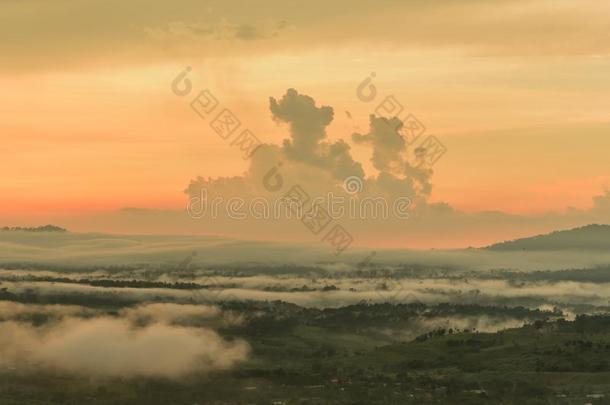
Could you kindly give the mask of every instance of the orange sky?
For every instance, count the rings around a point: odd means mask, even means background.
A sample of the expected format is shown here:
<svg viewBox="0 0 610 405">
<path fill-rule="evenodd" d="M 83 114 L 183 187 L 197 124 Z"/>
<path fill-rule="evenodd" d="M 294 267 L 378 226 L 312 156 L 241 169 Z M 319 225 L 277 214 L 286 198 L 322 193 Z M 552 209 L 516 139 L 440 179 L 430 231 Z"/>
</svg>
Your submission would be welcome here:
<svg viewBox="0 0 610 405">
<path fill-rule="evenodd" d="M 180 100 L 169 91 L 169 83 L 180 70 L 178 64 L 93 70 L 88 72 L 38 72 L 1 79 L 3 114 L 0 131 L 4 132 L 2 170 L 13 175 L 4 179 L 2 209 L 11 212 L 83 212 L 132 206 L 153 207 L 180 207 L 184 200 L 182 191 L 191 177 L 200 176 L 239 175 L 246 165 L 225 141 L 220 139 Z M 513 98 L 514 88 L 480 89 L 477 95 L 466 95 L 468 103 L 484 103 L 495 96 L 502 101 L 500 106 L 488 105 L 481 111 L 457 102 L 455 93 L 446 96 L 439 90 L 436 102 L 422 89 L 392 93 L 410 107 L 450 149 L 435 168 L 433 199 L 468 211 L 491 210 L 525 213 L 559 210 L 571 206 L 585 208 L 591 205 L 591 197 L 610 184 L 605 156 L 609 145 L 607 124 L 595 118 L 593 109 L 582 112 L 593 117 L 580 124 L 568 111 L 563 100 L 556 101 L 552 94 L 546 96 L 557 112 L 548 114 L 546 125 L 529 116 L 538 100 Z M 284 80 L 261 72 L 258 61 L 243 63 L 233 60 L 237 71 L 231 90 L 203 79 L 210 74 L 203 66 L 195 68 L 194 83 L 208 87 L 266 142 L 279 143 L 289 135 L 274 123 L 268 110 L 268 97 L 280 95 L 295 82 L 300 69 L 288 72 Z M 348 138 L 353 131 L 365 129 L 370 106 L 355 98 L 354 87 L 367 75 L 349 71 L 353 79 L 334 83 L 330 77 L 310 78 L 301 88 L 319 101 L 336 107 L 335 120 L 329 130 L 330 138 Z M 354 155 L 367 166 L 369 151 L 355 144 Z M 395 89 L 379 75 L 379 89 Z M 304 59 L 324 56 L 303 54 Z M 610 101 L 596 104 L 608 108 Z M 585 94 L 581 101 L 592 103 Z M 350 111 L 353 121 L 343 112 Z"/>
<path fill-rule="evenodd" d="M 61 1 L 53 6 L 38 3 L 56 18 L 30 32 L 25 27 L 38 20 L 34 9 L 16 1 L 0 4 L 0 19 L 11 38 L 0 41 L 6 60 L 0 64 L 0 125 L 3 179 L 0 183 L 2 218 L 17 218 L 96 213 L 131 207 L 181 209 L 186 201 L 183 191 L 191 178 L 239 175 L 248 167 L 228 143 L 217 137 L 170 89 L 171 80 L 187 65 L 194 67 L 190 77 L 196 89 L 208 88 L 265 142 L 278 144 L 289 135 L 287 129 L 271 120 L 268 97 L 279 97 L 292 87 L 335 109 L 334 121 L 328 128 L 329 140 L 345 139 L 369 176 L 375 175 L 368 148 L 351 143 L 351 133 L 366 130 L 375 103 L 366 104 L 356 97 L 356 86 L 373 71 L 379 96 L 395 95 L 449 150 L 433 168 L 431 202 L 442 201 L 465 213 L 492 210 L 523 214 L 565 211 L 569 207 L 589 209 L 593 198 L 610 186 L 607 153 L 610 146 L 609 49 L 606 40 L 610 31 L 606 5 L 586 0 L 577 11 L 568 2 L 530 1 L 519 9 L 513 1 L 497 3 L 507 17 L 494 25 L 487 21 L 488 4 L 467 1 L 460 11 L 448 2 L 408 9 L 396 4 L 383 8 L 367 2 L 352 7 L 350 15 L 339 14 L 340 5 L 312 2 L 293 11 L 276 1 L 270 2 L 268 10 L 245 12 L 253 5 L 212 2 L 206 10 L 187 0 L 178 11 L 155 2 L 134 21 L 101 1 L 92 2 L 90 11 L 75 10 L 73 2 Z M 68 16 L 86 11 L 89 31 Z M 396 23 L 400 16 L 422 19 L 408 28 Z M 533 29 L 551 24 L 559 28 L 550 33 Z M 464 24 L 448 17 L 463 12 Z M 432 34 L 426 28 L 425 21 L 438 29 Z M 324 17 L 314 18 L 307 13 L 315 11 Z M 547 19 L 542 12 L 553 10 Z"/>
</svg>

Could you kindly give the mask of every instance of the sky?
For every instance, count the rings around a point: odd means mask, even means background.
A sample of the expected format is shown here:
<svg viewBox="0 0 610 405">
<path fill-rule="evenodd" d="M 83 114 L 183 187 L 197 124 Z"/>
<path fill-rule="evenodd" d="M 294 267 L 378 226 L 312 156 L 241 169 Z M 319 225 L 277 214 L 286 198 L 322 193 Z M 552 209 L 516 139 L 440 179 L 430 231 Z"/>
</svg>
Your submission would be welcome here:
<svg viewBox="0 0 610 405">
<path fill-rule="evenodd" d="M 280 161 L 294 180 L 318 193 L 338 189 L 349 175 L 360 178 L 367 196 L 409 197 L 413 202 L 410 220 L 348 221 L 359 244 L 393 247 L 457 247 L 482 245 L 499 240 L 610 219 L 610 173 L 607 156 L 610 126 L 610 3 L 592 0 L 575 1 L 555 0 L 442 1 L 426 2 L 404 1 L 183 1 L 7 0 L 0 3 L 0 132 L 1 140 L 0 223 L 13 226 L 58 223 L 78 232 L 219 234 L 250 239 L 318 240 L 285 224 L 238 224 L 221 220 L 197 222 L 184 213 L 185 204 L 205 186 L 212 193 L 255 198 L 257 179 Z M 423 168 L 412 163 L 415 145 L 403 145 L 400 137 L 381 131 L 370 116 L 387 96 L 393 96 L 427 128 L 423 138 L 433 134 L 447 150 L 437 161 Z M 211 117 L 200 118 L 188 104 L 205 88 L 266 146 L 249 160 L 210 128 Z M 172 92 L 172 83 L 188 65 L 192 91 L 183 97 Z M 364 102 L 357 89 L 369 77 L 377 93 L 374 100 Z"/>
</svg>

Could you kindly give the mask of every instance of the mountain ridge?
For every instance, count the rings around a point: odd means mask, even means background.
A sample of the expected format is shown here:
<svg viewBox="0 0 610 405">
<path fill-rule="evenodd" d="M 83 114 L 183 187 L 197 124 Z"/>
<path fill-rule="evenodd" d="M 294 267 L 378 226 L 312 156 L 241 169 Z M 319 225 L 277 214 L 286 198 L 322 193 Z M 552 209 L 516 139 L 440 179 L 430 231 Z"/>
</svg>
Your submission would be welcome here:
<svg viewBox="0 0 610 405">
<path fill-rule="evenodd" d="M 590 224 L 580 227 L 555 231 L 548 233 L 496 243 L 485 247 L 482 249 L 497 251 L 516 251 L 520 250 L 529 251 L 560 250 L 567 250 L 571 249 L 582 250 L 610 250 L 610 225 L 604 224 Z"/>
</svg>

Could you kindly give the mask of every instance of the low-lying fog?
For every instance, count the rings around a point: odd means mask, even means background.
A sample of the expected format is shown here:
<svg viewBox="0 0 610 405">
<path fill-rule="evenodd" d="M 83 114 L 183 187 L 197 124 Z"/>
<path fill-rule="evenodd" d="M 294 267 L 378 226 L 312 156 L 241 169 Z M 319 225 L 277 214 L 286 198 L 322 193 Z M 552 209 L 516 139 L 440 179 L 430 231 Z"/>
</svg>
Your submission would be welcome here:
<svg viewBox="0 0 610 405">
<path fill-rule="evenodd" d="M 335 308 L 365 303 L 422 303 L 424 308 L 445 304 L 462 306 L 470 304 L 499 309 L 481 313 L 417 313 L 406 322 L 385 325 L 374 331 L 376 339 L 409 340 L 438 328 L 492 332 L 533 322 L 541 316 L 571 319 L 578 314 L 609 312 L 610 269 L 598 266 L 610 263 L 610 252 L 497 252 L 486 250 L 426 251 L 367 251 L 354 249 L 337 258 L 309 246 L 284 245 L 234 241 L 216 238 L 86 235 L 30 235 L 15 233 L 0 241 L 0 314 L 0 369 L 27 372 L 59 371 L 101 377 L 158 377 L 179 378 L 188 374 L 224 370 L 251 359 L 252 350 L 247 339 L 226 337 L 223 328 L 247 325 L 247 317 L 223 307 L 224 303 L 237 301 L 249 303 L 281 301 L 312 309 Z M 509 310 L 522 307 L 524 313 Z M 257 316 L 257 310 L 247 316 Z"/>
</svg>

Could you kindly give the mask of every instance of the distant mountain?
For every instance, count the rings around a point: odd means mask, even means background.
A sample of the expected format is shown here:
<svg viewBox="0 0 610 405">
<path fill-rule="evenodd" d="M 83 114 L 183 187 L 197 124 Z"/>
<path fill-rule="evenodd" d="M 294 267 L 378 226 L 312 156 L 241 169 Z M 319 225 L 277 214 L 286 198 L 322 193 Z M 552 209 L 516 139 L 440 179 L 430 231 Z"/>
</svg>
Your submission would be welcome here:
<svg viewBox="0 0 610 405">
<path fill-rule="evenodd" d="M 1 231 L 11 231 L 32 232 L 67 232 L 67 230 L 63 228 L 57 226 L 51 225 L 44 225 L 46 226 L 32 227 L 4 227 L 0 228 Z"/>
<path fill-rule="evenodd" d="M 538 251 L 561 250 L 606 250 L 610 252 L 610 225 L 605 225 L 594 224 L 568 230 L 558 231 L 547 234 L 494 244 L 485 248 L 486 249 L 497 251 Z"/>
</svg>

